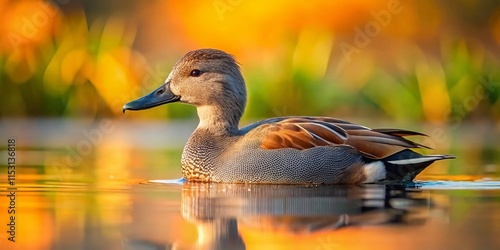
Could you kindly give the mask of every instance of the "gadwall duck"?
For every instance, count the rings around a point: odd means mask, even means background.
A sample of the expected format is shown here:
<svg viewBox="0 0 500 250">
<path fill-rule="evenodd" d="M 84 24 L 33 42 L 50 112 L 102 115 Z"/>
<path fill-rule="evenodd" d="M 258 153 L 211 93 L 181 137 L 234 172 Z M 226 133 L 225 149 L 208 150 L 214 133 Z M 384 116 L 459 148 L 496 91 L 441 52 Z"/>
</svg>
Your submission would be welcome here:
<svg viewBox="0 0 500 250">
<path fill-rule="evenodd" d="M 298 116 L 272 118 L 254 123 L 242 128 L 237 128 L 245 107 L 247 97 L 245 83 L 238 65 L 233 56 L 219 50 L 211 49 L 200 49 L 188 53 L 177 62 L 163 85 L 147 95 L 124 105 L 122 110 L 142 110 L 173 102 L 182 102 L 196 106 L 200 122 L 184 147 L 181 162 L 183 176 L 189 181 L 240 183 L 307 184 L 348 184 L 371 183 L 383 181 L 394 182 L 405 182 L 410 181 L 425 168 L 436 160 L 455 158 L 448 155 L 422 155 L 409 149 L 427 147 L 404 138 L 403 136 L 424 135 L 413 131 L 397 129 L 373 129 L 335 118 Z"/>
</svg>

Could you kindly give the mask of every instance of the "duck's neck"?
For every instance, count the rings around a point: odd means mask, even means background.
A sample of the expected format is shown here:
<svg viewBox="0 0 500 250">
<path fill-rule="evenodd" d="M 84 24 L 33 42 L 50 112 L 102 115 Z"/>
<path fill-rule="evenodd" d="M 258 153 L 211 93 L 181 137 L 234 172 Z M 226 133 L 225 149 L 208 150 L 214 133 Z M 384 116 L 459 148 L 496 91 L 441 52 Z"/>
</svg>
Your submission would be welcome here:
<svg viewBox="0 0 500 250">
<path fill-rule="evenodd" d="M 201 106 L 197 108 L 198 116 L 200 120 L 198 125 L 197 130 L 206 130 L 215 135 L 237 135 L 239 130 L 238 126 L 242 113 L 241 111 L 228 112 L 228 109 L 220 106 Z"/>
</svg>

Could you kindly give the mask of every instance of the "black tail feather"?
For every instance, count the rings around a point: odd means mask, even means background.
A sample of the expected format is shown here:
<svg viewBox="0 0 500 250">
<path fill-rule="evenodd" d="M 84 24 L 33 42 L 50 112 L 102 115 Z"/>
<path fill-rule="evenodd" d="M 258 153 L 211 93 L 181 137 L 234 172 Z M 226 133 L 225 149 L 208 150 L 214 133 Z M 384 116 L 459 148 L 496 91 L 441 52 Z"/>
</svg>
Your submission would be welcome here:
<svg viewBox="0 0 500 250">
<path fill-rule="evenodd" d="M 435 161 L 439 160 L 448 159 L 452 159 L 456 157 L 448 155 L 422 155 L 406 148 L 405 150 L 399 152 L 383 159 L 382 160 L 386 168 L 386 180 L 395 181 L 407 182 L 411 181 L 421 172 L 428 166 Z"/>
</svg>

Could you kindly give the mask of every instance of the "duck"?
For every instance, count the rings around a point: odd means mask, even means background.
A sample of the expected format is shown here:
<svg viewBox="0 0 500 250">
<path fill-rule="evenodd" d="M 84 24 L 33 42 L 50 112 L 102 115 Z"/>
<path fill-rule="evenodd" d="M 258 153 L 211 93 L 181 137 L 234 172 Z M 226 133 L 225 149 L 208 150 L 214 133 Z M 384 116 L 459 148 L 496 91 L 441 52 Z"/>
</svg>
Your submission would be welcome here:
<svg viewBox="0 0 500 250">
<path fill-rule="evenodd" d="M 123 113 L 127 110 L 143 110 L 169 103 L 180 102 L 196 107 L 199 123 L 185 145 L 181 158 L 182 177 L 187 181 L 204 182 L 233 183 L 285 184 L 339 184 L 390 183 L 412 182 L 419 173 L 435 161 L 456 158 L 450 155 L 423 155 L 413 150 L 428 147 L 405 138 L 409 136 L 426 136 L 422 133 L 401 129 L 373 129 L 344 120 L 330 117 L 304 116 L 290 116 L 265 119 L 240 128 L 239 123 L 245 109 L 247 98 L 246 85 L 239 66 L 234 56 L 218 49 L 197 49 L 189 52 L 176 62 L 164 83 L 149 94 L 127 103 L 123 107 Z"/>
</svg>

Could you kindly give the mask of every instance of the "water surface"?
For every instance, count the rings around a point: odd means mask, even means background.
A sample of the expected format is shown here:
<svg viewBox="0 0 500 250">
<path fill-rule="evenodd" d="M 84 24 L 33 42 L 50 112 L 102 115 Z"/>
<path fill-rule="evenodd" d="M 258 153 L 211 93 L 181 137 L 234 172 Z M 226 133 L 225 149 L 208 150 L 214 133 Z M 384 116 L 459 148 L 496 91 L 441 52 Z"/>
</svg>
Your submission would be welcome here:
<svg viewBox="0 0 500 250">
<path fill-rule="evenodd" d="M 8 241 L 10 189 L 6 165 L 0 165 L 0 249 L 500 249 L 500 180 L 495 162 L 487 160 L 496 158 L 497 148 L 475 149 L 490 154 L 470 154 L 470 152 L 451 148 L 455 152 L 469 152 L 469 154 L 457 155 L 460 159 L 434 165 L 411 186 L 376 185 L 361 186 L 234 185 L 179 182 L 180 175 L 179 159 L 184 140 L 187 140 L 193 124 L 173 123 L 167 124 L 161 122 L 150 124 L 115 122 L 112 131 L 95 130 L 96 125 L 81 122 L 63 125 L 46 121 L 37 124 L 35 133 L 29 125 L 21 122 L 13 126 L 0 125 L 6 136 L 15 136 L 17 170 L 15 178 L 16 243 Z M 6 164 L 5 147 L 0 160 Z M 86 150 L 82 141 L 88 141 L 91 147 Z M 137 136 L 139 130 L 145 137 Z M 456 175 L 449 172 L 460 170 Z M 58 137 L 59 133 L 68 137 Z M 96 131 L 101 131 L 101 138 Z"/>
</svg>

